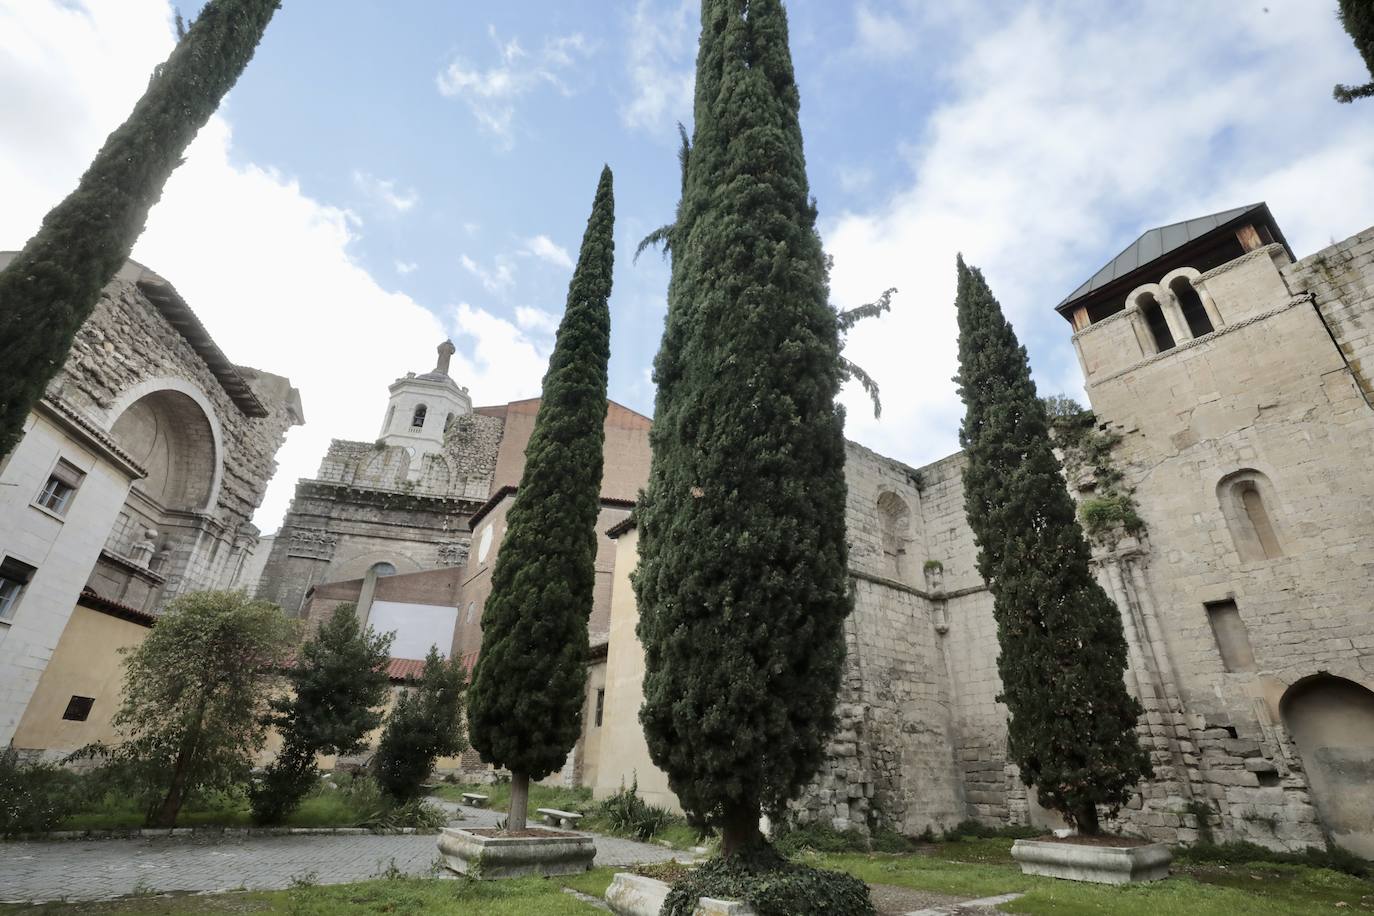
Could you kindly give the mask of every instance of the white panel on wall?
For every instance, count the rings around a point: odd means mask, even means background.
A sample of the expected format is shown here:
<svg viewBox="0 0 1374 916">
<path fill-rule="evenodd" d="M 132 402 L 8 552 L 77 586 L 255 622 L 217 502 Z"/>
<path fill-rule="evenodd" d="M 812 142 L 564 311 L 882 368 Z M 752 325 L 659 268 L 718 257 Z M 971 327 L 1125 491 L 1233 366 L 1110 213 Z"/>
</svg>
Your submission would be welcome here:
<svg viewBox="0 0 1374 916">
<path fill-rule="evenodd" d="M 451 651 L 458 614 L 457 607 L 450 607 L 382 601 L 374 601 L 367 622 L 378 633 L 396 632 L 389 654 L 394 658 L 424 659 L 432 646 L 437 646 L 441 655 L 447 659 Z"/>
</svg>

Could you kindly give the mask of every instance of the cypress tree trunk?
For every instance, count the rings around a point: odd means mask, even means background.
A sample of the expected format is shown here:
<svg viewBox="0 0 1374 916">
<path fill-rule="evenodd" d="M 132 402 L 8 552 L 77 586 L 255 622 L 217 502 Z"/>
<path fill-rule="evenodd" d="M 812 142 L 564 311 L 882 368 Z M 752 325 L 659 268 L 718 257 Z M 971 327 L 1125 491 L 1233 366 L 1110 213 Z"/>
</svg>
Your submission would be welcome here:
<svg viewBox="0 0 1374 916">
<path fill-rule="evenodd" d="M 27 415 L 66 360 L 76 332 L 93 311 L 102 290 L 124 264 L 166 182 L 195 135 L 211 116 L 250 60 L 280 0 L 211 0 L 163 65 L 153 73 L 148 89 L 124 124 L 109 136 L 74 192 L 47 214 L 39 231 L 0 275 L 0 456 L 2 460 L 19 441 Z"/>
<path fill-rule="evenodd" d="M 511 797 L 506 828 L 507 832 L 513 833 L 525 830 L 527 826 L 529 787 L 529 776 L 519 772 L 512 772 L 512 780 Z"/>
<path fill-rule="evenodd" d="M 1371 76 L 1374 77 L 1374 5 L 1367 0 L 1339 0 L 1339 17 L 1345 29 L 1349 33 Z M 1334 96 L 1339 102 L 1346 103 L 1374 95 L 1374 81 L 1362 85 L 1350 86 L 1339 85 L 1335 87 Z"/>
<path fill-rule="evenodd" d="M 779 0 L 704 0 L 696 80 L 694 135 L 671 239 L 672 273 L 664 338 L 654 366 L 657 390 L 650 481 L 637 510 L 641 558 L 634 578 L 640 613 L 638 632 L 646 651 L 645 702 L 640 714 L 651 753 L 693 821 L 722 828 L 726 856 L 758 843 L 760 809 L 776 815 L 818 769 L 833 716 L 844 656 L 843 621 L 851 607 L 846 569 L 843 413 L 835 404 L 841 375 L 837 317 L 828 304 L 826 270 L 809 193 L 785 13 Z"/>
<path fill-rule="evenodd" d="M 1098 832 L 1097 804 L 1115 810 L 1128 799 L 1131 788 L 1151 770 L 1134 728 L 1143 710 L 1123 685 L 1128 652 L 1119 612 L 1091 573 L 1090 551 L 1052 449 L 1046 412 L 1032 382 L 1027 357 L 980 272 L 958 260 L 959 389 L 967 409 L 960 437 L 968 455 L 963 477 L 967 516 L 979 548 L 978 567 L 993 595 L 1000 647 L 998 667 L 1008 714 L 1008 751 L 1026 785 L 1036 785 L 1041 803 L 1060 811 L 1084 833 Z"/>
<path fill-rule="evenodd" d="M 588 656 L 588 618 L 592 608 L 603 458 L 610 324 L 608 298 L 612 287 L 614 206 L 611 170 L 602 173 L 543 388 L 541 404 L 526 452 L 526 463 L 494 569 L 492 590 L 482 614 L 483 641 L 467 699 L 471 742 L 485 761 L 511 770 L 514 780 L 508 830 L 524 827 L 525 808 L 513 793 L 527 793 L 528 779 L 539 779 L 560 768 L 580 735 Z"/>
</svg>

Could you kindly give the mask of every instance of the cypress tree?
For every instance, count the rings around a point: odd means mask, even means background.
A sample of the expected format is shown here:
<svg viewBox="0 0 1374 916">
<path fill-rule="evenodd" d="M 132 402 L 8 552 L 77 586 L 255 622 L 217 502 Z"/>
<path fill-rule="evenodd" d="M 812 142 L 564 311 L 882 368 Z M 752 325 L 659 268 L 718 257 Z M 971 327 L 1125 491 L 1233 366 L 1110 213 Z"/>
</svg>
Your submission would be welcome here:
<svg viewBox="0 0 1374 916">
<path fill-rule="evenodd" d="M 808 187 L 786 16 L 780 0 L 703 0 L 693 139 L 672 239 L 672 267 L 665 331 L 655 365 L 657 395 L 650 480 L 636 512 L 641 538 L 636 586 L 647 668 L 641 717 L 651 753 L 694 823 L 720 827 L 727 858 L 756 846 L 760 810 L 777 815 L 818 769 L 830 728 L 844 659 L 843 622 L 852 605 L 846 571 L 843 411 L 834 403 L 841 381 L 837 316 L 828 304 L 826 268 Z"/>
<path fill-rule="evenodd" d="M 1128 652 L 1118 609 L 1091 574 L 1089 548 L 1051 446 L 1048 417 L 1031 379 L 1028 358 L 980 272 L 958 259 L 959 389 L 967 410 L 959 438 L 968 455 L 963 477 L 966 513 L 979 548 L 978 568 L 993 594 L 1000 649 L 1001 700 L 1009 707 L 1008 752 L 1026 785 L 1036 785 L 1041 803 L 1060 811 L 1083 833 L 1099 831 L 1097 805 L 1119 808 L 1137 781 L 1151 772 L 1134 730 L 1142 709 L 1123 684 Z"/>
<path fill-rule="evenodd" d="M 110 135 L 73 192 L 46 215 L 38 232 L 0 275 L 0 460 L 7 456 L 21 438 L 25 418 L 66 359 L 76 332 L 94 309 L 103 288 L 123 266 L 170 174 L 181 162 L 184 151 L 246 67 L 280 0 L 210 0 L 166 61 L 153 72 L 149 86 L 127 120 Z"/>
<path fill-rule="evenodd" d="M 541 402 L 527 449 L 525 466 L 493 573 L 492 591 L 482 612 L 482 644 L 469 692 L 468 717 L 471 742 L 485 761 L 512 771 L 512 793 L 507 829 L 513 832 L 525 827 L 528 784 L 559 769 L 580 736 L 588 657 L 588 620 L 593 600 L 607 395 L 610 321 L 608 304 L 614 259 L 614 203 L 612 174 L 608 166 L 602 173 L 543 386 Z"/>
<path fill-rule="evenodd" d="M 1339 17 L 1342 24 L 1351 37 L 1371 76 L 1374 77 L 1374 5 L 1367 0 L 1339 0 Z M 1339 102 L 1348 103 L 1360 98 L 1374 96 L 1374 80 L 1362 85 L 1354 86 L 1336 85 L 1333 95 Z"/>
<path fill-rule="evenodd" d="M 268 724 L 280 731 L 284 747 L 250 794 L 255 823 L 277 824 L 295 809 L 317 780 L 316 754 L 349 755 L 363 750 L 365 736 L 380 725 L 389 686 L 387 665 L 393 634 L 379 635 L 360 626 L 355 604 L 341 604 L 313 637 L 305 642 L 286 675 L 290 693 L 273 699 Z"/>
</svg>

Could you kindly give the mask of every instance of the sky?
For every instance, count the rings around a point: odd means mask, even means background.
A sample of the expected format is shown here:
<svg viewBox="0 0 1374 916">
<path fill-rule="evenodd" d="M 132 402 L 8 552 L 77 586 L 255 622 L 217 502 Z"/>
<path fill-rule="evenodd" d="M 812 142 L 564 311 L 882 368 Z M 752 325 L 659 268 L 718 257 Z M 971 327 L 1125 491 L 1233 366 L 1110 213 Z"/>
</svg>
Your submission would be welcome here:
<svg viewBox="0 0 1374 916">
<path fill-rule="evenodd" d="M 652 251 L 634 261 L 638 239 L 672 218 L 678 191 L 677 122 L 689 124 L 699 5 L 691 0 L 407 0 L 285 0 L 244 76 L 194 143 L 152 214 L 133 256 L 174 283 L 232 361 L 289 377 L 300 390 L 308 423 L 290 432 L 256 523 L 265 533 L 278 528 L 298 478 L 313 476 L 331 438 L 372 441 L 378 434 L 393 379 L 432 368 L 437 344 L 451 336 L 458 349 L 451 373 L 481 405 L 537 396 L 602 163 L 616 171 L 617 221 L 610 398 L 649 415 L 654 404 L 651 366 L 662 330 L 669 267 Z M 843 391 L 849 437 L 917 467 L 957 450 L 955 253 L 982 267 L 1028 350 L 1041 394 L 1084 395 L 1068 327 L 1053 306 L 1147 228 L 1264 199 L 1300 257 L 1374 223 L 1374 103 L 1336 105 L 1331 86 L 1368 80 L 1332 0 L 954 0 L 791 0 L 788 7 L 811 186 L 827 251 L 833 256 L 832 302 L 850 308 L 896 286 L 892 313 L 853 330 L 845 353 L 881 383 L 884 411 L 880 421 L 856 384 Z M 191 18 L 202 3 L 164 0 L 0 0 L 0 251 L 21 248 L 128 112 L 173 44 L 175 8 Z"/>
</svg>

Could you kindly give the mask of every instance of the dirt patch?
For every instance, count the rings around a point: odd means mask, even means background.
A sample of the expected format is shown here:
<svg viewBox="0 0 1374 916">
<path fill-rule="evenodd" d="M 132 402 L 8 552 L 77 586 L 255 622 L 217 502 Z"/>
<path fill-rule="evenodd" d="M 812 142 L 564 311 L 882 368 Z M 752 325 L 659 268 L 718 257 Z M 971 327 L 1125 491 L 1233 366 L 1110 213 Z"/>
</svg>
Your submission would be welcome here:
<svg viewBox="0 0 1374 916">
<path fill-rule="evenodd" d="M 1037 837 L 1035 841 L 1074 845 L 1080 845 L 1119 848 L 1131 848 L 1152 845 L 1153 841 L 1136 838 L 1107 835 L 1078 835 L 1061 838 L 1053 835 Z"/>
<path fill-rule="evenodd" d="M 470 829 L 465 832 L 488 838 L 502 837 L 517 838 L 576 838 L 586 835 L 571 832 L 532 828 L 528 828 L 520 831 L 509 832 L 498 829 Z"/>
<path fill-rule="evenodd" d="M 971 898 L 926 892 L 905 887 L 879 884 L 869 884 L 871 898 L 879 916 L 900 916 L 920 910 L 944 906 L 949 907 L 962 903 Z"/>
</svg>

